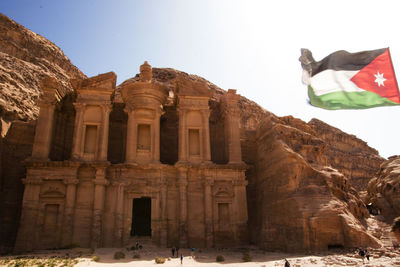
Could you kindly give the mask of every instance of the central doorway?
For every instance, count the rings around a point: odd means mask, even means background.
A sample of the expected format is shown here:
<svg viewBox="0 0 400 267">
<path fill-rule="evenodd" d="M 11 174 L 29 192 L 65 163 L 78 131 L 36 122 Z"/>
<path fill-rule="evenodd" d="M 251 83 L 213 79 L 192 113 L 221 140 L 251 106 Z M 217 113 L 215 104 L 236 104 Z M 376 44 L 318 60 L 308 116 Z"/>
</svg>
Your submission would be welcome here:
<svg viewBox="0 0 400 267">
<path fill-rule="evenodd" d="M 133 198 L 132 213 L 131 237 L 132 236 L 151 236 L 151 198 L 147 197 L 144 197 L 140 198 Z"/>
</svg>

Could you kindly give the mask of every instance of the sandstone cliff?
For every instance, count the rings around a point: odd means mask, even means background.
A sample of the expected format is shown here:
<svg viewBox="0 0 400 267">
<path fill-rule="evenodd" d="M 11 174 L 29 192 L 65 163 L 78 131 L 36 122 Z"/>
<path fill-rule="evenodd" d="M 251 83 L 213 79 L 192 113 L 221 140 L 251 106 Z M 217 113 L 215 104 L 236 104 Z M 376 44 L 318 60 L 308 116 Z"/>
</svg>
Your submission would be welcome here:
<svg viewBox="0 0 400 267">
<path fill-rule="evenodd" d="M 392 156 L 387 161 L 382 164 L 379 172 L 376 177 L 372 178 L 368 185 L 368 193 L 366 201 L 372 203 L 373 207 L 377 207 L 387 222 L 391 223 L 394 218 L 400 215 L 400 156 Z"/>
<path fill-rule="evenodd" d="M 63 92 L 72 92 L 72 87 L 69 79 L 78 79 L 86 77 L 78 68 L 74 66 L 57 46 L 45 38 L 29 30 L 8 18 L 8 17 L 0 13 L 0 253 L 12 251 L 19 220 L 23 188 L 21 180 L 25 175 L 25 168 L 22 161 L 31 155 L 35 126 L 35 122 L 22 122 L 36 119 L 39 111 L 37 104 L 41 91 L 39 84 L 42 79 L 47 76 L 54 77 L 60 85 Z M 23 120 L 16 121 L 11 124 L 12 120 Z"/>
<path fill-rule="evenodd" d="M 321 250 L 335 247 L 380 246 L 380 242 L 367 232 L 365 218 L 369 215 L 365 206 L 358 196 L 357 192 L 351 187 L 347 179 L 343 174 L 327 165 L 329 158 L 326 154 L 327 145 L 316 133 L 313 128 L 300 120 L 289 117 L 280 118 L 270 115 L 260 125 L 257 135 L 257 150 L 255 204 L 254 210 L 251 215 L 250 229 L 253 229 L 253 240 L 261 247 L 271 250 L 298 251 Z"/>
<path fill-rule="evenodd" d="M 308 124 L 292 117 L 279 118 L 242 96 L 238 103 L 241 111 L 241 143 L 243 160 L 249 167 L 246 174 L 249 184 L 247 190 L 249 213 L 249 227 L 252 240 L 265 249 L 278 249 L 290 251 L 318 249 L 341 246 L 345 247 L 358 246 L 378 245 L 377 241 L 367 233 L 364 220 L 368 214 L 356 191 L 351 187 L 346 177 L 350 177 L 356 188 L 363 189 L 364 183 L 383 159 L 363 141 L 319 121 L 313 120 Z M 10 20 L 5 15 L 0 15 L 0 99 L 1 117 L 6 120 L 18 119 L 27 120 L 36 118 L 38 113 L 36 102 L 40 94 L 39 81 L 46 76 L 54 76 L 66 92 L 72 89 L 69 78 L 81 78 L 85 77 L 53 43 Z M 34 123 L 24 123 L 18 122 L 12 126 L 5 140 L 0 138 L 0 164 L 11 167 L 12 172 L 7 172 L 1 169 L 1 192 L 7 192 L 0 201 L 0 211 L 13 211 L 14 214 L 0 214 L 0 240 L 11 246 L 18 221 L 22 186 L 19 179 L 24 177 L 25 170 L 22 164 L 23 159 L 30 155 L 34 132 Z M 162 84 L 173 94 L 177 94 L 181 90 L 189 90 L 193 93 L 207 93 L 212 96 L 209 104 L 212 110 L 210 117 L 210 139 L 214 163 L 227 163 L 224 147 L 222 115 L 223 109 L 219 100 L 226 92 L 203 78 L 175 70 L 153 68 L 153 79 Z M 172 142 L 161 142 L 176 147 L 176 134 L 178 119 L 173 111 L 175 98 L 171 97 L 165 106 L 166 112 L 164 119 L 169 121 L 160 137 Z M 118 111 L 110 116 L 111 123 L 119 123 L 122 132 L 127 123 L 118 89 L 113 97 Z M 177 157 L 177 151 L 164 149 L 171 152 L 167 155 L 160 155 L 161 161 L 172 164 Z M 124 137 L 110 132 L 110 144 Z M 124 162 L 124 157 L 115 156 L 114 162 Z M 123 83 L 137 82 L 137 76 Z M 354 160 L 357 164 L 348 164 Z M 329 166 L 336 168 L 339 172 Z"/>
<path fill-rule="evenodd" d="M 8 17 L 0 13 L 0 118 L 9 121 L 16 119 L 25 120 L 38 118 L 38 108 L 36 104 L 40 94 L 39 81 L 46 76 L 50 76 L 55 77 L 62 86 L 64 90 L 68 91 L 72 89 L 69 79 L 74 78 L 84 78 L 86 77 L 78 68 L 73 65 L 60 49 L 54 44 L 45 38 L 29 30 L 8 18 Z"/>
<path fill-rule="evenodd" d="M 356 136 L 348 134 L 317 119 L 313 119 L 308 123 L 320 138 L 324 140 L 327 146 L 326 149 L 326 154 L 329 164 L 348 177 L 351 185 L 358 191 L 362 191 L 366 190 L 369 181 L 379 169 L 379 167 L 385 160 L 384 158 L 380 157 L 378 151 L 368 146 L 366 142 L 357 138 Z"/>
</svg>

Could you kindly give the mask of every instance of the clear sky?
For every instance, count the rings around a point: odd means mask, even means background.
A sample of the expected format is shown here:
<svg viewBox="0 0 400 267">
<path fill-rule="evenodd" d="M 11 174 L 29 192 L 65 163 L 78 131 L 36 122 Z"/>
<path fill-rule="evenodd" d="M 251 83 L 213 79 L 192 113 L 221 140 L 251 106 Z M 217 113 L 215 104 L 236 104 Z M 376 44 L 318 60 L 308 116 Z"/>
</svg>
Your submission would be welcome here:
<svg viewBox="0 0 400 267">
<path fill-rule="evenodd" d="M 146 60 L 154 67 L 169 67 L 201 76 L 224 89 L 234 88 L 242 95 L 256 102 L 266 109 L 279 116 L 290 115 L 308 121 L 315 117 L 362 139 L 375 148 L 385 157 L 400 154 L 400 107 L 385 107 L 362 110 L 327 111 L 308 105 L 307 87 L 301 83 L 302 68 L 298 60 L 301 47 L 312 50 L 315 59 L 319 60 L 331 53 L 341 49 L 353 52 L 390 47 L 396 73 L 400 73 L 400 38 L 398 32 L 400 21 L 396 1 L 343 0 L 329 1 L 255 1 L 213 0 L 205 1 L 183 0 L 149 0 L 145 1 L 117 0 L 110 1 L 102 0 L 0 0 L 0 11 L 31 30 L 42 35 L 59 46 L 75 65 L 89 77 L 113 70 L 118 76 L 118 84 L 139 72 L 139 66 Z"/>
</svg>

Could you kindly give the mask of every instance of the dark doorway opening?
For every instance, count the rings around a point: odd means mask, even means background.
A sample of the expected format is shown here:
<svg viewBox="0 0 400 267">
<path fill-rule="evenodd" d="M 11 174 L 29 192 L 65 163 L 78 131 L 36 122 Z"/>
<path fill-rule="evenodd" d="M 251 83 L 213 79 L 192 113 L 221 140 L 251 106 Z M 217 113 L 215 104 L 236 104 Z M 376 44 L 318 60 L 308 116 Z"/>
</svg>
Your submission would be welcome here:
<svg viewBox="0 0 400 267">
<path fill-rule="evenodd" d="M 137 198 L 133 199 L 132 213 L 132 217 L 131 236 L 151 236 L 151 198 L 145 197 L 141 197 L 143 198 Z"/>
</svg>

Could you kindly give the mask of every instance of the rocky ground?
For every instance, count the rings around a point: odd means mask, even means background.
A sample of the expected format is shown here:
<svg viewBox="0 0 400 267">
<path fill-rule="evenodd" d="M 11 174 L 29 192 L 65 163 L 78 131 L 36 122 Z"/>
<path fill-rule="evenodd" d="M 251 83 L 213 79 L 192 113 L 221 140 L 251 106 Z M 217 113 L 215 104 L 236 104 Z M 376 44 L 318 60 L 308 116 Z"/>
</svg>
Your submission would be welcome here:
<svg viewBox="0 0 400 267">
<path fill-rule="evenodd" d="M 400 266 L 400 253 L 399 249 L 388 248 L 384 249 L 371 249 L 371 255 L 369 263 L 366 259 L 364 264 L 362 260 L 354 251 L 349 250 L 345 251 L 341 250 L 334 251 L 318 254 L 304 255 L 298 254 L 289 254 L 273 252 L 265 252 L 255 248 L 242 248 L 240 249 L 198 249 L 195 254 L 195 258 L 190 257 L 190 249 L 182 249 L 179 251 L 183 253 L 183 266 L 222 266 L 226 267 L 235 266 L 241 267 L 284 266 L 284 259 L 287 258 L 292 267 L 297 266 L 377 266 L 385 267 L 394 266 Z M 6 256 L 0 257 L 0 266 L 111 266 L 155 266 L 155 257 L 161 257 L 165 258 L 164 266 L 182 266 L 179 258 L 171 258 L 171 253 L 170 249 L 163 249 L 151 247 L 144 247 L 142 250 L 136 251 L 109 248 L 95 250 L 92 254 L 89 249 L 73 248 L 75 249 L 39 251 L 32 254 L 13 256 Z M 114 254 L 119 251 L 123 252 L 125 258 L 121 259 L 114 259 Z M 222 256 L 225 260 L 221 262 L 216 261 L 217 256 Z"/>
</svg>

